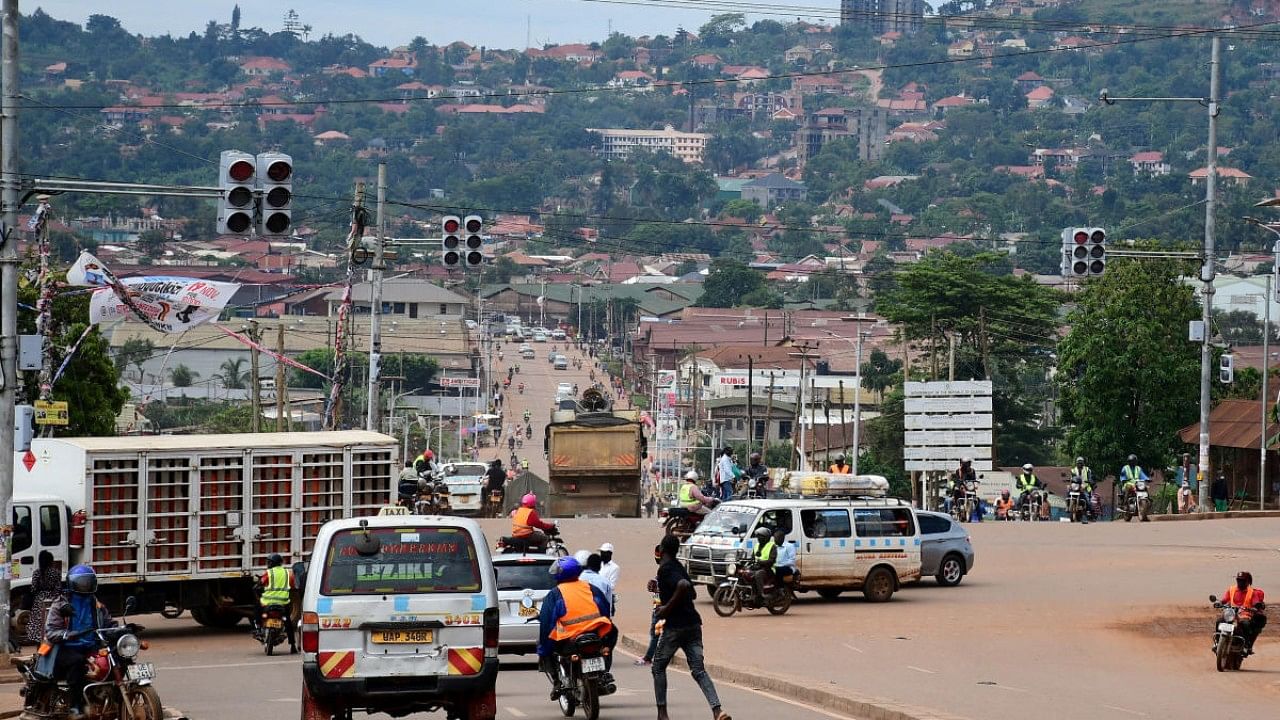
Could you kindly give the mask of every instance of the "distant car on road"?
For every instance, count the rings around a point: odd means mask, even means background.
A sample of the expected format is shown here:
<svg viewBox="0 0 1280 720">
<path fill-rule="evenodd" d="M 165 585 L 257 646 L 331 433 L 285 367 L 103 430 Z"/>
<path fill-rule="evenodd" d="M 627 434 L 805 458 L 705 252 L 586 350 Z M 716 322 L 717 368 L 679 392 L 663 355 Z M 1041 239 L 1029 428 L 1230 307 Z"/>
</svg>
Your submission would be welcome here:
<svg viewBox="0 0 1280 720">
<path fill-rule="evenodd" d="M 922 577 L 933 575 L 939 585 L 948 587 L 958 585 L 966 574 L 972 569 L 975 557 L 968 531 L 946 514 L 923 510 L 917 511 L 921 532 L 922 544 L 921 551 Z"/>
<path fill-rule="evenodd" d="M 538 331 L 534 333 L 533 338 L 534 342 L 539 343 L 543 343 L 547 342 L 548 338 L 547 333 Z"/>
<path fill-rule="evenodd" d="M 558 370 L 568 370 L 568 361 L 566 356 L 562 355 L 556 355 L 553 361 L 553 369 Z"/>
<path fill-rule="evenodd" d="M 551 331 L 551 335 L 552 339 L 557 340 L 566 340 L 566 334 L 564 330 L 558 328 Z"/>
<path fill-rule="evenodd" d="M 572 397 L 574 390 L 574 384 L 569 382 L 562 382 L 558 383 L 556 392 L 558 396 L 562 395 Z"/>
<path fill-rule="evenodd" d="M 550 567 L 557 558 L 547 554 L 524 554 L 520 555 L 493 555 L 493 563 L 496 579 L 500 623 L 499 638 L 499 653 L 524 654 L 535 652 L 540 627 L 536 621 L 543 601 L 555 582 L 549 571 Z"/>
</svg>

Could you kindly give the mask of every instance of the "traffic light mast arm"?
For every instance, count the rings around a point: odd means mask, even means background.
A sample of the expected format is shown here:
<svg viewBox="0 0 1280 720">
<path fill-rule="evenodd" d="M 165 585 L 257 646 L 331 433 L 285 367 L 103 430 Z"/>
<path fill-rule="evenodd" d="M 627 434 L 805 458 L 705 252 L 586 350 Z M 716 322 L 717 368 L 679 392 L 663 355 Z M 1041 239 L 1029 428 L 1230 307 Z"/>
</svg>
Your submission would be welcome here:
<svg viewBox="0 0 1280 720">
<path fill-rule="evenodd" d="M 177 197 L 193 197 L 219 200 L 223 194 L 222 188 L 217 186 L 173 186 L 150 184 L 102 181 L 60 180 L 54 179 L 34 178 L 22 184 L 22 189 L 28 193 L 39 193 L 50 194 L 69 193 L 143 195 Z"/>
</svg>

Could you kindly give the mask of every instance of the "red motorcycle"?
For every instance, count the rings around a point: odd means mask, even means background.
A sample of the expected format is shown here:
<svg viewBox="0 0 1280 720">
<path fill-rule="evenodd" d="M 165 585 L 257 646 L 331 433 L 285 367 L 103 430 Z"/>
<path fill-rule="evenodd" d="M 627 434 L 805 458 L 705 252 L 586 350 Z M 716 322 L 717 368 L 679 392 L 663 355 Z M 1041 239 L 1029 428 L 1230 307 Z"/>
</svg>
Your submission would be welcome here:
<svg viewBox="0 0 1280 720">
<path fill-rule="evenodd" d="M 682 542 L 693 534 L 707 514 L 694 512 L 682 507 L 669 507 L 661 510 L 659 514 L 663 521 L 664 534 L 669 535 L 674 535 L 680 538 Z M 713 509 L 721 502 L 717 499 L 711 499 L 708 508 Z"/>
</svg>

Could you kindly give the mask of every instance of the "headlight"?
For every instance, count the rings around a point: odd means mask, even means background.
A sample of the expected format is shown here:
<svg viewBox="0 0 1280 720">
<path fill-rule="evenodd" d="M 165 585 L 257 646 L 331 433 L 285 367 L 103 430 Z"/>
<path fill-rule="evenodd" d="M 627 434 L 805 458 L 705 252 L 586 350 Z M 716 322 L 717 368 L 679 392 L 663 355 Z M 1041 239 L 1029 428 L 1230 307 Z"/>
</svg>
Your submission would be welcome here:
<svg viewBox="0 0 1280 720">
<path fill-rule="evenodd" d="M 1237 613 L 1234 608 L 1225 608 L 1223 611 L 1223 620 L 1226 622 L 1231 623 L 1235 622 Z"/>
<path fill-rule="evenodd" d="M 726 567 L 727 575 L 731 576 L 736 575 L 738 567 L 736 562 L 730 562 Z"/>
<path fill-rule="evenodd" d="M 130 659 L 135 657 L 138 653 L 140 649 L 140 642 L 136 635 L 131 634 L 127 634 L 120 637 L 117 642 L 116 649 L 117 653 L 123 658 Z"/>
</svg>

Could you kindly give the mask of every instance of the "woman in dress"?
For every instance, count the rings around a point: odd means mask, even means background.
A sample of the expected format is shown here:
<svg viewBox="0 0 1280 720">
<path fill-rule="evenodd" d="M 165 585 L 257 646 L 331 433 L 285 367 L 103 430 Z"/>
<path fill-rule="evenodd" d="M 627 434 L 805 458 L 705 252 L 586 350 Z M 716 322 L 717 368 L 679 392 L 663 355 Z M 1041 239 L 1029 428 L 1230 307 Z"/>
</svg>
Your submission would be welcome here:
<svg viewBox="0 0 1280 720">
<path fill-rule="evenodd" d="M 27 642 L 38 645 L 44 640 L 45 623 L 49 608 L 60 595 L 62 583 L 60 563 L 55 561 L 51 552 L 44 550 L 38 555 L 38 566 L 33 572 L 31 578 L 32 607 L 27 623 Z"/>
</svg>

